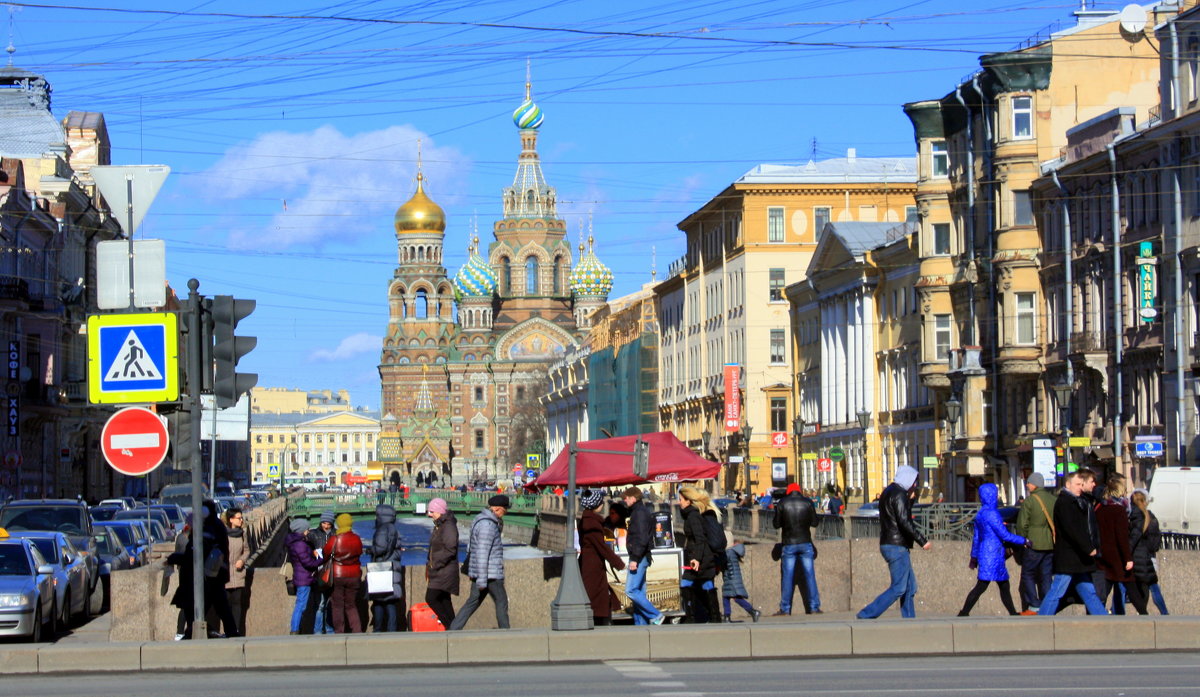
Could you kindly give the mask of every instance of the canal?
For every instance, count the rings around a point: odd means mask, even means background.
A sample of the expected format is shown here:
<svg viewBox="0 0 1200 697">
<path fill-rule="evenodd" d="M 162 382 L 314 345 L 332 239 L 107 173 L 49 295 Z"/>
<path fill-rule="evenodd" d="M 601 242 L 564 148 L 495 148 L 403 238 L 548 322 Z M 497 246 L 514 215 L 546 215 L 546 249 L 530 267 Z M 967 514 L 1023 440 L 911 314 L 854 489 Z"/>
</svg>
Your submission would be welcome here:
<svg viewBox="0 0 1200 697">
<path fill-rule="evenodd" d="M 411 517 L 399 516 L 395 525 L 398 532 L 404 549 L 402 563 L 406 566 L 424 566 L 427 558 L 429 538 L 433 527 L 433 521 L 426 517 Z M 513 543 L 506 540 L 504 544 L 504 555 L 506 560 L 540 558 L 552 555 L 539 549 L 525 545 Z M 374 515 L 360 519 L 356 519 L 351 529 L 362 538 L 365 550 L 369 548 L 375 529 Z M 460 563 L 464 557 L 469 537 L 469 526 L 474 516 L 458 519 L 460 535 L 459 554 Z M 365 553 L 364 561 L 370 555 Z"/>
</svg>

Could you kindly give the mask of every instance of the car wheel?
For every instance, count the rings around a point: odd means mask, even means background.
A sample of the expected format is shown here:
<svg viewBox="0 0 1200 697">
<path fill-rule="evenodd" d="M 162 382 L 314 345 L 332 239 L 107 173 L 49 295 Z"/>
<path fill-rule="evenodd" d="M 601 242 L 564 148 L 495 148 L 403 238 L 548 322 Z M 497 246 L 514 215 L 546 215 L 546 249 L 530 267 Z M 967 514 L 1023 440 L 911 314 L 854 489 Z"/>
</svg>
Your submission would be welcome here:
<svg viewBox="0 0 1200 697">
<path fill-rule="evenodd" d="M 98 580 L 84 604 L 81 614 L 84 622 L 90 621 L 96 615 L 102 612 L 104 595 L 103 590 L 102 583 Z"/>
<path fill-rule="evenodd" d="M 45 623 L 42 633 L 41 641 L 50 641 L 56 638 L 58 631 L 58 621 L 57 623 L 58 611 L 56 605 L 52 604 L 51 608 L 51 612 Z"/>
<path fill-rule="evenodd" d="M 32 628 L 29 636 L 31 643 L 41 643 L 42 639 L 43 627 L 41 608 L 39 606 L 35 611 Z"/>
</svg>

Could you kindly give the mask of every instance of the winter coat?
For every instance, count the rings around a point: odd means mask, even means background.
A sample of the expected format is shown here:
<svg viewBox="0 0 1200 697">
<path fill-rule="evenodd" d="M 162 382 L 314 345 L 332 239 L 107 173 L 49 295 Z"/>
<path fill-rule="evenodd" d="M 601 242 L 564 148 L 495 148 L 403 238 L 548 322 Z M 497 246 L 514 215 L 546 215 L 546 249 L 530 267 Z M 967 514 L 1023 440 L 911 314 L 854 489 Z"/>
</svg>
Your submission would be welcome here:
<svg viewBox="0 0 1200 697">
<path fill-rule="evenodd" d="M 812 544 L 811 529 L 817 527 L 818 521 L 815 506 L 809 498 L 798 492 L 794 492 L 780 499 L 774 508 L 773 527 L 781 530 L 781 544 Z"/>
<path fill-rule="evenodd" d="M 352 531 L 336 534 L 330 538 L 323 548 L 324 556 L 333 558 L 333 578 L 355 578 L 360 577 L 362 572 L 360 558 L 363 552 L 363 546 L 361 538 Z"/>
<path fill-rule="evenodd" d="M 307 539 L 311 549 L 315 550 L 319 549 L 323 550 L 325 545 L 335 532 L 332 526 L 328 531 L 322 529 L 319 525 L 310 529 L 307 534 Z"/>
<path fill-rule="evenodd" d="M 1016 533 L 1030 540 L 1032 548 L 1036 551 L 1047 552 L 1053 550 L 1054 544 L 1054 534 L 1051 528 L 1051 523 L 1055 501 L 1054 495 L 1046 489 L 1039 487 L 1025 499 L 1019 511 L 1015 527 Z"/>
<path fill-rule="evenodd" d="M 376 509 L 375 529 L 370 550 L 370 562 L 390 562 L 392 571 L 392 590 L 390 594 L 383 593 L 371 594 L 372 600 L 397 600 L 403 598 L 403 588 L 404 584 L 402 558 L 403 549 L 398 532 L 395 526 L 396 518 L 395 509 L 389 505 L 379 505 Z"/>
<path fill-rule="evenodd" d="M 1130 523 L 1129 539 L 1134 565 L 1132 572 L 1134 579 L 1141 583 L 1152 584 L 1158 583 L 1157 573 L 1154 564 L 1154 558 L 1161 545 L 1161 534 L 1159 524 L 1153 513 L 1148 510 L 1144 515 L 1142 510 L 1135 506 L 1131 509 L 1129 517 Z M 1149 518 L 1149 523 L 1144 532 L 1143 527 L 1147 514 Z"/>
<path fill-rule="evenodd" d="M 1026 543 L 1026 538 L 1009 532 L 1005 526 L 997 508 L 998 490 L 996 484 L 984 483 L 978 490 L 981 503 L 981 507 L 975 519 L 971 558 L 977 562 L 977 576 L 980 581 L 1007 581 L 1009 576 L 1005 561 L 1005 543 L 1022 546 Z"/>
<path fill-rule="evenodd" d="M 1064 489 L 1058 495 L 1053 512 L 1056 534 L 1053 565 L 1054 574 L 1063 574 L 1092 573 L 1096 568 L 1095 558 L 1090 554 L 1095 548 L 1093 544 L 1088 522 L 1090 506 L 1084 501 Z"/>
<path fill-rule="evenodd" d="M 618 570 L 625 569 L 625 563 L 610 547 L 605 540 L 606 533 L 601 517 L 593 510 L 585 510 L 578 521 L 579 544 L 580 552 L 578 562 L 583 583 L 588 595 L 594 617 L 610 617 L 614 609 L 619 609 L 619 605 L 609 586 L 609 574 L 606 567 L 606 562 Z"/>
<path fill-rule="evenodd" d="M 245 565 L 249 558 L 249 551 L 243 528 L 230 528 L 228 532 L 229 558 L 229 581 L 224 585 L 228 589 L 244 588 L 246 584 L 246 577 L 248 569 Z M 236 569 L 238 560 L 244 562 L 241 570 Z"/>
<path fill-rule="evenodd" d="M 653 513 L 645 503 L 638 501 L 630 509 L 627 523 L 626 550 L 631 561 L 649 561 L 654 543 L 655 522 Z"/>
<path fill-rule="evenodd" d="M 297 587 L 312 586 L 314 574 L 320 565 L 320 561 L 314 556 L 305 536 L 301 533 L 289 532 L 285 538 L 285 546 L 288 552 L 288 557 L 293 566 L 293 582 Z"/>
<path fill-rule="evenodd" d="M 460 592 L 460 571 L 458 559 L 459 533 L 456 519 L 451 511 L 447 511 L 436 520 L 430 537 L 427 561 L 427 588 L 431 590 L 440 590 L 456 595 Z"/>
<path fill-rule="evenodd" d="M 467 576 L 478 584 L 485 583 L 490 580 L 502 580 L 504 576 L 502 529 L 502 520 L 489 509 L 485 507 L 473 520 L 470 532 L 468 547 L 469 560 Z"/>
<path fill-rule="evenodd" d="M 879 500 L 880 544 L 901 546 L 911 549 L 914 543 L 923 547 L 927 541 L 913 523 L 911 514 L 912 502 L 908 490 L 893 481 L 882 493 Z"/>
<path fill-rule="evenodd" d="M 709 545 L 702 515 L 698 508 L 693 504 L 680 509 L 683 517 L 685 537 L 684 546 L 684 565 L 688 565 L 694 560 L 699 561 L 699 570 L 693 570 L 689 567 L 684 571 L 683 578 L 690 580 L 712 580 L 718 571 L 714 555 Z"/>
<path fill-rule="evenodd" d="M 1107 500 L 1100 504 L 1096 510 L 1096 517 L 1100 538 L 1100 557 L 1096 562 L 1099 569 L 1103 571 L 1106 579 L 1112 582 L 1127 582 L 1132 580 L 1132 574 L 1126 570 L 1127 563 L 1133 560 L 1130 542 L 1129 518 L 1124 507 L 1120 502 Z"/>
<path fill-rule="evenodd" d="M 745 554 L 745 547 L 741 542 L 727 547 L 725 554 L 727 562 L 723 575 L 722 596 L 728 598 L 747 598 L 749 595 L 744 584 L 740 563 Z"/>
</svg>

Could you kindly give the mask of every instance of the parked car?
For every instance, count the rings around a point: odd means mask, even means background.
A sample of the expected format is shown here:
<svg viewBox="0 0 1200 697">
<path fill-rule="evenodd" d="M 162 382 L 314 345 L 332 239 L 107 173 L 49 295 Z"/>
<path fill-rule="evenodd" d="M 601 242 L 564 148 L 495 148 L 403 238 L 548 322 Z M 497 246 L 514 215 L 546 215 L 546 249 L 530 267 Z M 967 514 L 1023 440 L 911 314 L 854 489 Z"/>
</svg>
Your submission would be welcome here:
<svg viewBox="0 0 1200 697">
<path fill-rule="evenodd" d="M 185 512 L 190 510 L 192 503 L 192 484 L 177 484 L 173 485 L 164 486 L 160 492 L 159 499 L 159 504 L 175 504 L 182 508 Z M 210 498 L 210 495 L 207 486 L 201 484 L 202 500 Z"/>
<path fill-rule="evenodd" d="M 130 555 L 121 541 L 116 531 L 108 527 L 97 526 L 93 536 L 99 559 L 100 578 L 104 599 L 101 611 L 109 609 L 111 602 L 111 572 L 134 568 L 137 564 L 136 558 Z"/>
<path fill-rule="evenodd" d="M 133 499 L 119 498 L 110 498 L 99 501 L 98 506 L 111 507 L 117 507 L 123 510 L 128 510 L 134 507 Z"/>
<path fill-rule="evenodd" d="M 62 533 L 38 531 L 13 532 L 10 537 L 27 539 L 33 543 L 44 559 L 54 570 L 54 584 L 56 608 L 59 614 L 56 620 L 62 628 L 68 626 L 76 619 L 85 620 L 91 617 L 89 598 L 91 585 L 86 564 L 77 550 L 68 537 Z"/>
<path fill-rule="evenodd" d="M 861 505 L 854 514 L 854 516 L 861 517 L 879 517 L 879 502 L 869 502 Z"/>
<path fill-rule="evenodd" d="M 145 564 L 149 557 L 148 542 L 143 531 L 131 521 L 108 521 L 95 524 L 99 527 L 109 528 L 115 532 L 126 551 L 127 555 L 135 559 L 134 567 L 139 567 Z"/>
<path fill-rule="evenodd" d="M 93 611 L 98 611 L 103 599 L 99 584 L 99 571 L 93 537 L 92 521 L 87 506 L 82 501 L 67 499 L 19 499 L 5 503 L 0 509 L 0 527 L 12 532 L 29 531 L 42 531 L 61 532 L 67 535 L 84 560 L 88 570 L 89 586 L 89 596 Z"/>
<path fill-rule="evenodd" d="M 53 569 L 44 559 L 30 540 L 8 537 L 0 532 L 0 636 L 24 636 L 36 643 L 53 637 L 56 632 L 56 614 Z"/>
<path fill-rule="evenodd" d="M 173 532 L 174 528 L 170 521 L 166 512 L 160 509 L 150 509 L 143 508 L 130 511 L 119 512 L 111 520 L 138 520 L 144 523 L 150 521 L 154 542 L 173 541 L 175 536 Z M 157 522 L 158 527 L 154 527 Z"/>
<path fill-rule="evenodd" d="M 165 513 L 171 526 L 173 527 L 173 531 L 176 536 L 182 533 L 186 525 L 186 514 L 182 507 L 176 504 L 156 504 L 150 506 L 151 510 L 159 510 Z"/>
<path fill-rule="evenodd" d="M 736 506 L 737 502 L 737 499 L 731 498 L 718 498 L 712 500 L 712 504 L 721 510 L 725 510 L 729 506 Z"/>
<path fill-rule="evenodd" d="M 89 515 L 93 521 L 104 521 L 113 519 L 116 514 L 126 510 L 115 506 L 95 506 L 89 509 Z"/>
</svg>

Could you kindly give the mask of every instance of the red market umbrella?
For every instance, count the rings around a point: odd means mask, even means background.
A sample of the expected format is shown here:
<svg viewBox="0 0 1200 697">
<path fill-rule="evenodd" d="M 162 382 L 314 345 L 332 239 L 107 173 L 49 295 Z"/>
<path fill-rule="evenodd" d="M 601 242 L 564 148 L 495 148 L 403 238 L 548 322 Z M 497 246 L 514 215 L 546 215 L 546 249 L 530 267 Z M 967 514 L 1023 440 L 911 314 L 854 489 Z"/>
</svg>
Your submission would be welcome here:
<svg viewBox="0 0 1200 697">
<path fill-rule="evenodd" d="M 720 463 L 709 461 L 695 454 L 671 432 L 642 434 L 642 439 L 649 444 L 649 476 L 645 479 L 634 476 L 632 455 L 638 436 L 623 436 L 598 440 L 577 442 L 577 447 L 582 450 L 598 450 L 615 451 L 628 454 L 616 454 L 579 452 L 576 457 L 576 486 L 614 486 L 652 482 L 675 482 L 717 478 L 721 467 Z M 549 486 L 568 486 L 569 451 L 567 447 L 528 488 L 543 488 Z"/>
</svg>

